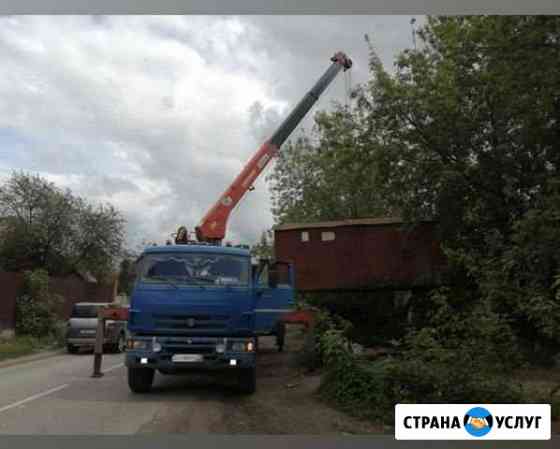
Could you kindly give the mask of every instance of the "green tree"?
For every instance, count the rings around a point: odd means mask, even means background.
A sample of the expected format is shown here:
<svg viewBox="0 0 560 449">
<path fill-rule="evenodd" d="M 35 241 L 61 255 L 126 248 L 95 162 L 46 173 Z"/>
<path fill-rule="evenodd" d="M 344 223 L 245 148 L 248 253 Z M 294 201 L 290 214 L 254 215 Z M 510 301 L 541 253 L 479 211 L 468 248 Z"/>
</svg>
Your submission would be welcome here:
<svg viewBox="0 0 560 449">
<path fill-rule="evenodd" d="M 89 204 L 81 198 L 76 198 L 75 218 L 76 226 L 71 241 L 72 249 L 71 260 L 73 265 L 82 269 L 91 271 L 99 278 L 107 278 L 116 269 L 115 261 L 122 254 L 124 235 L 124 225 L 125 221 L 119 211 L 109 204 L 104 204 L 96 206 Z"/>
<path fill-rule="evenodd" d="M 560 159 L 557 147 L 559 103 L 558 92 L 560 78 L 554 69 L 559 55 L 558 36 L 559 18 L 555 17 L 476 17 L 431 18 L 419 34 L 424 44 L 418 51 L 406 51 L 398 58 L 394 77 L 388 75 L 379 64 L 372 63 L 372 80 L 358 100 L 368 111 L 369 120 L 384 140 L 378 151 L 379 185 L 390 200 L 408 216 L 438 218 L 452 241 L 462 246 L 484 247 L 488 230 L 510 234 L 514 220 L 521 218 L 542 193 L 547 178 L 557 170 Z"/>
<path fill-rule="evenodd" d="M 543 345 L 560 342 L 558 287 L 560 234 L 558 196 L 554 181 L 560 179 L 560 72 L 557 67 L 560 54 L 560 16 L 472 16 L 464 17 L 430 17 L 418 33 L 418 48 L 403 51 L 396 60 L 394 74 L 385 70 L 371 46 L 370 51 L 370 80 L 355 90 L 350 107 L 335 106 L 333 112 L 317 114 L 315 129 L 283 148 L 271 177 L 276 222 L 347 218 L 379 214 L 403 216 L 408 222 L 432 218 L 439 222 L 443 244 L 449 256 L 451 291 L 446 293 L 451 311 L 463 307 L 461 298 L 487 305 L 520 336 Z"/>
<path fill-rule="evenodd" d="M 315 127 L 309 136 L 304 135 L 288 143 L 280 152 L 272 172 L 267 179 L 271 181 L 271 187 L 273 202 L 273 215 L 277 223 L 298 222 L 307 222 L 366 217 L 380 214 L 384 210 L 382 200 L 376 187 L 377 171 L 374 161 L 376 143 L 371 138 L 372 134 L 359 109 L 335 104 L 333 112 L 318 112 L 315 117 Z"/>
<path fill-rule="evenodd" d="M 559 342 L 559 306 L 552 287 L 558 270 L 558 200 L 550 181 L 558 178 L 560 165 L 558 146 L 560 109 L 560 73 L 555 69 L 560 53 L 560 18 L 556 17 L 432 17 L 419 33 L 423 44 L 417 51 L 404 51 L 397 60 L 395 77 L 386 73 L 372 56 L 372 79 L 357 98 L 383 142 L 377 147 L 376 162 L 380 192 L 409 219 L 434 218 L 439 221 L 455 275 L 454 284 L 462 283 L 475 292 L 475 299 L 492 304 L 493 309 L 508 318 L 520 336 L 543 343 L 550 339 Z"/>
<path fill-rule="evenodd" d="M 120 265 L 119 278 L 118 285 L 119 293 L 123 293 L 130 297 L 133 285 L 134 265 L 130 259 L 126 258 L 121 261 Z"/>
<path fill-rule="evenodd" d="M 63 302 L 63 298 L 57 295 L 53 294 L 49 291 L 49 279 L 48 274 L 45 270 L 39 269 L 32 271 L 26 271 L 24 274 L 24 279 L 22 291 L 16 300 L 16 331 L 18 335 L 28 335 L 39 338 L 57 334 L 57 329 L 58 318 Z"/>
<path fill-rule="evenodd" d="M 57 188 L 54 184 L 39 176 L 22 173 L 14 173 L 0 188 L 0 212 L 4 237 L 0 243 L 0 263 L 5 270 L 20 271 L 26 269 L 46 269 L 50 275 L 62 275 L 73 269 L 90 270 L 97 278 L 102 278 L 112 272 L 115 259 L 120 254 L 124 237 L 124 220 L 119 211 L 110 205 L 93 206 L 70 191 Z"/>
<path fill-rule="evenodd" d="M 49 268 L 60 264 L 68 253 L 69 247 L 67 237 L 72 233 L 74 200 L 69 191 L 58 190 L 53 184 L 37 176 L 14 173 L 0 188 L 0 212 L 4 220 L 4 230 L 6 237 L 3 241 L 2 256 L 4 267 L 9 270 L 40 267 Z"/>
<path fill-rule="evenodd" d="M 252 246 L 250 251 L 252 256 L 261 259 L 272 259 L 274 251 L 270 236 L 271 236 L 271 231 L 263 231 L 261 235 L 260 242 Z"/>
</svg>

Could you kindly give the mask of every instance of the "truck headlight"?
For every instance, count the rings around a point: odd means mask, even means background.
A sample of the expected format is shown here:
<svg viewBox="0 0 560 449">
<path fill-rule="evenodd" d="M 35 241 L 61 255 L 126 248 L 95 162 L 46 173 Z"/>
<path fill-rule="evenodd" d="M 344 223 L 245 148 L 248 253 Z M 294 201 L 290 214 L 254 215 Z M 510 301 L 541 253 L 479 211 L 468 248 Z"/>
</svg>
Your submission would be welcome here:
<svg viewBox="0 0 560 449">
<path fill-rule="evenodd" d="M 139 340 L 129 339 L 127 345 L 128 349 L 147 349 L 148 347 L 148 342 L 143 340 Z"/>
</svg>

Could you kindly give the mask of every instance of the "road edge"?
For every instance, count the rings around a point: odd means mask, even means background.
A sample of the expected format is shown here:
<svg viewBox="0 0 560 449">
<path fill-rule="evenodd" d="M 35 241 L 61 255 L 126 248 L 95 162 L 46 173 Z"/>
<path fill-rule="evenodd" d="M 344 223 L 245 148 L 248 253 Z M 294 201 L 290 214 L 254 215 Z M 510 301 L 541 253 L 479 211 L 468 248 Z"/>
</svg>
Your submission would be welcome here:
<svg viewBox="0 0 560 449">
<path fill-rule="evenodd" d="M 43 351 L 35 354 L 8 359 L 0 362 L 0 369 L 5 368 L 12 366 L 26 363 L 40 360 L 56 356 L 65 353 L 65 349 L 57 349 L 59 350 Z"/>
</svg>

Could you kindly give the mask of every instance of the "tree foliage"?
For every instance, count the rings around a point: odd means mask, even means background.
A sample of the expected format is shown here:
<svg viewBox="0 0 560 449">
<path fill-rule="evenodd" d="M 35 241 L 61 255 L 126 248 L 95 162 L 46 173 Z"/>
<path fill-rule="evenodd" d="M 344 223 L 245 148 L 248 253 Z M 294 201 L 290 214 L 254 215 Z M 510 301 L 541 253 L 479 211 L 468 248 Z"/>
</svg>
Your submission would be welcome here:
<svg viewBox="0 0 560 449">
<path fill-rule="evenodd" d="M 315 367 L 321 364 L 324 370 L 319 391 L 325 397 L 355 415 L 372 418 L 389 424 L 393 423 L 394 403 L 465 403 L 471 401 L 483 403 L 533 402 L 536 398 L 511 381 L 503 372 L 518 366 L 520 358 L 511 344 L 513 338 L 507 326 L 491 312 L 474 307 L 471 313 L 458 313 L 452 321 L 444 299 L 445 291 L 439 291 L 433 298 L 436 306 L 430 320 L 430 325 L 409 335 L 400 351 L 393 356 L 381 357 L 372 361 L 355 353 L 348 337 L 350 326 L 343 321 L 336 322 L 333 316 L 319 314 L 305 358 L 306 366 Z"/>
<path fill-rule="evenodd" d="M 560 249 L 560 198 L 557 187 L 560 180 L 560 70 L 560 18 L 555 16 L 472 16 L 464 17 L 430 17 L 418 33 L 419 47 L 403 51 L 396 59 L 393 73 L 388 72 L 370 47 L 370 80 L 354 90 L 352 105 L 317 115 L 314 133 L 301 137 L 283 149 L 271 177 L 276 222 L 347 218 L 378 215 L 399 215 L 411 222 L 421 219 L 437 219 L 453 276 L 448 280 L 453 287 L 445 296 L 450 305 L 468 296 L 471 302 L 485 304 L 514 330 L 517 336 L 544 345 L 560 343 L 559 265 Z"/>
<path fill-rule="evenodd" d="M 261 233 L 261 237 L 258 243 L 257 243 L 252 246 L 250 251 L 252 256 L 261 259 L 272 259 L 274 253 L 272 244 L 271 239 L 271 231 L 264 231 Z"/>
<path fill-rule="evenodd" d="M 38 338 L 50 336 L 54 336 L 59 332 L 58 323 L 58 314 L 63 302 L 63 298 L 57 295 L 53 294 L 49 291 L 49 280 L 48 273 L 44 270 L 25 271 L 22 293 L 16 298 L 16 333 L 19 335 L 26 335 Z"/>
<path fill-rule="evenodd" d="M 277 223 L 298 222 L 308 222 L 346 218 L 357 218 L 375 215 L 381 212 L 381 201 L 376 187 L 376 171 L 374 162 L 375 144 L 370 141 L 370 133 L 362 115 L 346 106 L 336 105 L 333 113 L 320 112 L 315 115 L 316 125 L 312 136 L 302 136 L 284 147 L 277 158 L 274 169 L 267 179 L 272 181 L 273 214 Z"/>
<path fill-rule="evenodd" d="M 124 294 L 130 296 L 133 287 L 134 275 L 134 264 L 132 260 L 128 258 L 124 258 L 120 264 L 119 278 L 118 283 L 118 287 L 119 293 Z"/>
<path fill-rule="evenodd" d="M 96 206 L 90 204 L 70 191 L 57 188 L 54 184 L 40 177 L 23 173 L 14 173 L 0 188 L 0 212 L 4 237 L 0 245 L 0 263 L 5 270 L 14 271 L 43 268 L 51 275 L 64 274 L 72 270 L 86 270 L 101 278 L 112 272 L 115 259 L 121 252 L 124 235 L 124 220 L 119 212 L 113 206 L 104 204 Z"/>
</svg>

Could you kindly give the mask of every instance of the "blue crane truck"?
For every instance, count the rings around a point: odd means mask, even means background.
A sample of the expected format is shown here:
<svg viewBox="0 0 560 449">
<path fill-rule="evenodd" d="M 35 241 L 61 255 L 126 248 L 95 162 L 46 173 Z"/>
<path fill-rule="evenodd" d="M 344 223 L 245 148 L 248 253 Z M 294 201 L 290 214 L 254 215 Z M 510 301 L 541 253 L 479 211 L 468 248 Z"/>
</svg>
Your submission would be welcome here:
<svg viewBox="0 0 560 449">
<path fill-rule="evenodd" d="M 237 377 L 239 388 L 248 394 L 255 391 L 258 336 L 275 335 L 280 351 L 284 342 L 284 328 L 279 317 L 292 309 L 294 299 L 292 266 L 285 264 L 284 276 L 279 276 L 282 270 L 268 262 L 252 265 L 249 249 L 236 247 L 189 244 L 148 247 L 137 262 L 137 277 L 131 300 L 128 322 L 129 337 L 125 363 L 128 369 L 128 382 L 131 390 L 138 393 L 150 391 L 156 371 L 165 374 L 177 374 L 199 370 L 228 370 Z"/>
<path fill-rule="evenodd" d="M 184 225 L 178 229 L 174 244 L 147 247 L 137 261 L 137 273 L 128 314 L 129 337 L 125 359 L 130 389 L 136 393 L 148 392 L 152 386 L 155 372 L 166 374 L 188 373 L 199 370 L 222 370 L 235 376 L 242 391 L 251 394 L 256 390 L 256 362 L 259 336 L 274 335 L 281 351 L 284 344 L 285 327 L 282 318 L 294 305 L 294 268 L 287 262 L 263 260 L 253 265 L 248 247 L 222 245 L 229 215 L 245 193 L 252 190 L 254 182 L 267 165 L 277 154 L 281 146 L 339 72 L 352 67 L 352 62 L 343 52 L 338 52 L 331 58 L 332 64 L 282 123 L 269 140 L 260 147 L 232 183 L 209 210 L 195 229 L 196 239 L 192 239 Z"/>
</svg>

